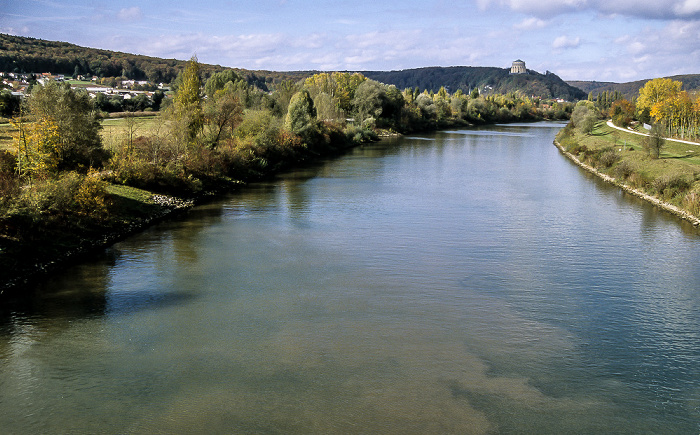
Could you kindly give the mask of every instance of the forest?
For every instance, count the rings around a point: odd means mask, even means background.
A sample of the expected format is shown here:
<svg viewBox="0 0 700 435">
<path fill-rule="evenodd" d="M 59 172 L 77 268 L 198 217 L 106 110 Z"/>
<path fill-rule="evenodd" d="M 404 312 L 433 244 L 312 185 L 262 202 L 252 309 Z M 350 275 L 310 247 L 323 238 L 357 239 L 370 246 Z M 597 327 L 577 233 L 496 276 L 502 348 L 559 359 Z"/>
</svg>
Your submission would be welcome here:
<svg viewBox="0 0 700 435">
<path fill-rule="evenodd" d="M 454 93 L 458 90 L 467 93 L 474 89 L 479 89 L 482 93 L 505 94 L 512 92 L 520 92 L 525 95 L 543 98 L 554 98 L 572 101 L 586 98 L 586 93 L 568 84 L 556 75 L 552 73 L 541 74 L 529 69 L 527 74 L 510 74 L 509 69 L 492 67 L 477 67 L 455 66 L 453 67 L 431 67 L 397 71 L 363 71 L 362 74 L 372 79 L 385 83 L 394 85 L 401 89 L 408 87 L 417 87 L 437 92 L 442 86 Z"/>
<path fill-rule="evenodd" d="M 172 82 L 184 68 L 186 62 L 174 59 L 164 59 L 83 47 L 67 43 L 0 34 L 0 71 L 34 73 L 49 72 L 75 76 L 82 75 L 98 77 L 108 83 L 123 79 L 147 80 L 155 84 Z M 363 76 L 401 89 L 414 88 L 436 92 L 443 86 L 452 93 L 460 90 L 466 94 L 477 88 L 483 93 L 502 94 L 517 92 L 533 97 L 562 99 L 572 101 L 586 98 L 586 93 L 568 84 L 556 75 L 549 72 L 542 74 L 532 70 L 522 75 L 511 75 L 507 68 L 455 66 L 451 67 L 432 67 L 394 71 L 359 71 Z M 317 71 L 298 71 L 288 72 L 256 71 L 234 69 L 251 84 L 262 90 L 271 92 L 283 81 L 304 79 L 321 72 Z M 200 71 L 204 79 L 227 68 L 217 65 L 201 64 Z"/>
<path fill-rule="evenodd" d="M 153 57 L 78 46 L 73 44 L 4 34 L 0 33 L 0 71 L 20 73 L 39 73 L 48 72 L 73 76 L 82 75 L 110 78 L 120 77 L 139 80 L 147 80 L 152 83 L 171 83 L 183 70 L 187 62 L 175 59 L 164 59 Z M 268 71 L 256 71 L 238 70 L 250 83 L 266 91 L 271 84 L 290 79 L 297 79 L 311 74 L 305 72 L 293 73 L 280 73 Z M 200 69 L 203 79 L 228 68 L 217 65 L 200 64 Z"/>
</svg>

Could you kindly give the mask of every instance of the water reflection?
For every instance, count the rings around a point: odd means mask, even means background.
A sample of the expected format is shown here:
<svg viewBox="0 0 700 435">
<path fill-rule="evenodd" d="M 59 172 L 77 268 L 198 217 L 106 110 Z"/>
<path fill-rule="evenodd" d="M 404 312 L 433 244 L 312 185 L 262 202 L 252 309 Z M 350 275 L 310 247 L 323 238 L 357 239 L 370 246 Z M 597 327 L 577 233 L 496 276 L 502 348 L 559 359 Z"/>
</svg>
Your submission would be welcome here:
<svg viewBox="0 0 700 435">
<path fill-rule="evenodd" d="M 700 271 L 694 266 L 700 258 L 696 232 L 680 229 L 677 220 L 585 175 L 550 144 L 558 126 L 537 124 L 395 139 L 354 150 L 350 155 L 282 175 L 279 179 L 259 183 L 116 245 L 105 258 L 73 268 L 4 310 L 0 346 L 0 423 L 11 432 L 180 433 L 196 432 L 359 433 L 697 433 L 700 380 Z"/>
</svg>

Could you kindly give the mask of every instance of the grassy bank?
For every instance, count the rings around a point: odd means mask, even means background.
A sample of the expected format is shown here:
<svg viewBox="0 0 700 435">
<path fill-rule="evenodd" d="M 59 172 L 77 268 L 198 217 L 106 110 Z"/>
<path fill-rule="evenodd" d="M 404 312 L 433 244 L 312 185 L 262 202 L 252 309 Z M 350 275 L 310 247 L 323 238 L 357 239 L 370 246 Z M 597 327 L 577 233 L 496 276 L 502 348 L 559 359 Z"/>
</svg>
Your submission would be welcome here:
<svg viewBox="0 0 700 435">
<path fill-rule="evenodd" d="M 605 122 L 598 122 L 590 134 L 583 134 L 569 125 L 556 136 L 557 144 L 573 159 L 594 171 L 608 181 L 624 188 L 629 192 L 645 199 L 697 225 L 700 224 L 700 146 L 666 140 L 658 158 L 652 158 L 645 148 L 645 137 L 617 130 L 607 126 Z"/>
</svg>

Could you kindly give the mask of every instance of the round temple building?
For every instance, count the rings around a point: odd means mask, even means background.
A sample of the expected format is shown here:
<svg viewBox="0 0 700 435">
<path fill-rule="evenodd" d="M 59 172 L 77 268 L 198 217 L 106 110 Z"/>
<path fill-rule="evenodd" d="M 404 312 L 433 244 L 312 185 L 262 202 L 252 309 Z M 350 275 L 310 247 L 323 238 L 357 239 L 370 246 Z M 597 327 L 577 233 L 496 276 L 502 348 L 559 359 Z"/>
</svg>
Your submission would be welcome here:
<svg viewBox="0 0 700 435">
<path fill-rule="evenodd" d="M 525 64 L 525 62 L 519 59 L 514 61 L 513 60 L 510 72 L 512 74 L 526 74 L 527 72 Z"/>
</svg>

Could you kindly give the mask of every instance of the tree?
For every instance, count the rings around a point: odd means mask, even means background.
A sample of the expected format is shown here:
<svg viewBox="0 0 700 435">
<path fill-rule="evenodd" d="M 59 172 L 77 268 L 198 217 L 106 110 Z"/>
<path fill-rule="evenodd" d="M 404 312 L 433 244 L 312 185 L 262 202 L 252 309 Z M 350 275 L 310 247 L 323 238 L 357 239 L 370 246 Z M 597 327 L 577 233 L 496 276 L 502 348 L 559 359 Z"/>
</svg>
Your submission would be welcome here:
<svg viewBox="0 0 700 435">
<path fill-rule="evenodd" d="M 205 87 L 205 94 L 209 97 L 213 97 L 216 92 L 224 89 L 229 82 L 235 84 L 241 82 L 247 84 L 246 80 L 242 76 L 232 69 L 230 69 L 213 74 L 206 82 Z"/>
<path fill-rule="evenodd" d="M 300 90 L 300 87 L 294 82 L 290 80 L 285 80 L 277 85 L 275 92 L 273 93 L 273 97 L 276 102 L 276 107 L 280 112 L 278 114 L 282 116 L 286 114 L 288 109 L 289 103 L 293 95 Z"/>
<path fill-rule="evenodd" d="M 575 127 L 585 134 L 589 134 L 593 129 L 598 118 L 596 110 L 592 103 L 587 101 L 580 101 L 573 110 L 571 117 L 571 121 Z"/>
<path fill-rule="evenodd" d="M 219 89 L 207 99 L 203 107 L 206 127 L 208 132 L 207 139 L 207 143 L 214 148 L 218 146 L 221 141 L 232 134 L 235 127 L 242 121 L 243 109 L 238 99 L 231 90 L 223 89 Z"/>
<path fill-rule="evenodd" d="M 659 103 L 669 99 L 681 91 L 682 82 L 666 78 L 659 78 L 648 81 L 639 91 L 639 97 L 637 100 L 637 107 L 641 110 L 647 108 L 652 112 L 654 106 Z"/>
<path fill-rule="evenodd" d="M 662 149 L 665 144 L 665 139 L 663 135 L 664 127 L 658 123 L 653 125 L 649 135 L 645 139 L 643 145 L 644 147 L 652 158 L 658 159 L 660 155 Z"/>
<path fill-rule="evenodd" d="M 304 89 L 294 94 L 290 101 L 287 114 L 285 120 L 285 127 L 292 132 L 298 135 L 302 135 L 306 131 L 312 126 L 316 118 L 316 111 L 313 100 L 310 95 L 308 90 Z"/>
<path fill-rule="evenodd" d="M 610 113 L 612 117 L 612 120 L 615 125 L 623 127 L 627 127 L 631 122 L 633 118 L 636 109 L 634 104 L 625 99 L 621 99 L 614 102 L 610 109 Z"/>
<path fill-rule="evenodd" d="M 199 73 L 200 67 L 196 56 L 193 56 L 187 64 L 183 72 L 180 77 L 173 101 L 173 114 L 176 128 L 181 131 L 177 132 L 183 135 L 188 145 L 192 145 L 203 128 L 204 122 L 204 118 L 202 109 L 201 88 L 202 85 Z"/>
<path fill-rule="evenodd" d="M 381 115 L 386 98 L 386 87 L 382 84 L 373 80 L 367 80 L 360 84 L 357 88 L 353 102 L 358 119 L 362 126 L 369 118 L 377 119 Z"/>
<path fill-rule="evenodd" d="M 46 86 L 36 86 L 26 101 L 26 112 L 31 124 L 24 139 L 27 146 L 45 153 L 49 168 L 56 171 L 71 170 L 79 170 L 86 171 L 89 167 L 100 166 L 106 157 L 99 132 L 101 128 L 99 116 L 87 92 L 71 90 L 69 85 L 59 85 L 50 81 Z"/>
<path fill-rule="evenodd" d="M 319 95 L 324 94 L 329 95 L 336 108 L 330 112 L 337 118 L 344 118 L 346 114 L 352 110 L 355 94 L 360 84 L 367 80 L 363 75 L 358 73 L 337 72 L 323 73 L 316 74 L 308 78 L 304 82 L 304 88 L 308 90 L 315 102 Z"/>
<path fill-rule="evenodd" d="M 6 117 L 10 117 L 19 109 L 20 103 L 20 98 L 13 95 L 10 91 L 6 90 L 0 90 L 0 116 Z"/>
</svg>

